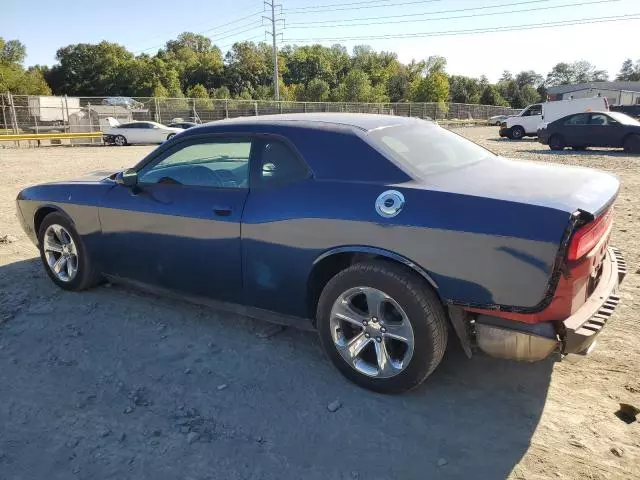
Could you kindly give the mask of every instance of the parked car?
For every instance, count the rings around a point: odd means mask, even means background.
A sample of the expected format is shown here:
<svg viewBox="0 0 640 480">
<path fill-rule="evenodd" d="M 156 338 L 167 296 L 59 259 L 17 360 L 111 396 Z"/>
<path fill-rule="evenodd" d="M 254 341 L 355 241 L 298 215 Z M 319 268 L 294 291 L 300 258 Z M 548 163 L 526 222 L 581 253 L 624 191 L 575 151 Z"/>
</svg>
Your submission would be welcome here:
<svg viewBox="0 0 640 480">
<path fill-rule="evenodd" d="M 497 126 L 501 125 L 510 115 L 495 115 L 497 116 L 493 116 L 488 119 L 488 125 L 492 125 Z"/>
<path fill-rule="evenodd" d="M 616 291 L 626 269 L 620 253 L 609 245 L 613 205 L 620 187 L 616 176 L 584 168 L 504 159 L 433 123 L 413 118 L 376 115 L 326 113 L 281 115 L 225 120 L 189 129 L 158 147 L 132 168 L 111 174 L 97 173 L 80 181 L 49 183 L 24 189 L 16 198 L 22 227 L 39 249 L 46 273 L 61 289 L 79 291 L 93 286 L 104 278 L 165 293 L 170 291 L 227 310 L 317 329 L 325 353 L 341 373 L 359 385 L 379 392 L 400 392 L 417 386 L 438 367 L 447 345 L 450 323 L 470 357 L 472 340 L 489 355 L 530 361 L 540 360 L 558 349 L 564 353 L 587 352 L 619 301 Z"/>
<path fill-rule="evenodd" d="M 198 126 L 200 124 L 193 122 L 181 121 L 183 122 L 173 122 L 168 124 L 169 127 L 173 128 L 186 129 Z"/>
<path fill-rule="evenodd" d="M 608 103 L 606 97 L 595 97 L 591 98 L 580 98 L 541 103 L 532 105 L 526 108 L 518 115 L 507 118 L 501 125 L 499 132 L 500 137 L 506 137 L 510 139 L 521 139 L 526 136 L 536 136 L 540 124 L 544 122 L 550 123 L 569 114 L 590 111 L 599 111 L 608 110 Z"/>
<path fill-rule="evenodd" d="M 183 128 L 168 127 L 155 122 L 143 121 L 138 121 L 109 127 L 104 131 L 103 140 L 106 144 L 114 144 L 119 146 L 123 146 L 129 144 L 159 144 L 171 138 L 178 133 L 182 132 Z"/>
<path fill-rule="evenodd" d="M 623 113 L 628 115 L 636 119 L 640 119 L 640 104 L 633 105 L 619 105 L 611 106 L 610 109 L 612 111 Z"/>
<path fill-rule="evenodd" d="M 591 112 L 589 113 L 581 113 L 567 116 L 548 124 L 543 124 L 538 132 L 538 138 L 540 143 L 548 145 L 553 150 L 562 150 L 568 146 L 576 150 L 581 150 L 591 147 L 601 147 L 624 148 L 625 152 L 634 153 L 640 153 L 640 122 L 630 116 L 617 112 Z"/>
<path fill-rule="evenodd" d="M 123 97 L 108 97 L 102 100 L 102 105 L 115 106 L 121 106 L 130 109 L 135 109 L 137 110 L 144 109 L 144 104 L 129 97 Z"/>
</svg>

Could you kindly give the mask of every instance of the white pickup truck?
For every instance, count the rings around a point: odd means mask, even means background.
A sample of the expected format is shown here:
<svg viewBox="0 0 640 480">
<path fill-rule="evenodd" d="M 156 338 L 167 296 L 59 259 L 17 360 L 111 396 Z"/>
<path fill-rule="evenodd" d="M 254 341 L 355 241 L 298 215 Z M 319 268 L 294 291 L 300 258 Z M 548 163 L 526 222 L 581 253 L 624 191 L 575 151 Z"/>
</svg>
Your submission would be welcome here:
<svg viewBox="0 0 640 480">
<path fill-rule="evenodd" d="M 506 137 L 512 139 L 520 139 L 526 136 L 537 136 L 537 132 L 538 128 L 541 123 L 548 123 L 571 114 L 587 111 L 605 111 L 609 109 L 608 103 L 606 97 L 593 97 L 591 98 L 580 98 L 541 103 L 531 105 L 524 109 L 519 115 L 510 117 L 501 123 L 499 133 L 501 137 Z"/>
</svg>

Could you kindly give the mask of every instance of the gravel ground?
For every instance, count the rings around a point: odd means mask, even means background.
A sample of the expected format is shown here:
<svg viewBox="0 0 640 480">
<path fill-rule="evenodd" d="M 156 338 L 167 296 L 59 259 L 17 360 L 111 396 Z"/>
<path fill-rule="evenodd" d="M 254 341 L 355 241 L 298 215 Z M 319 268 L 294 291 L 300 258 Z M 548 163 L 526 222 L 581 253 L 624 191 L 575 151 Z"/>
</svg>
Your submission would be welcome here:
<svg viewBox="0 0 640 480">
<path fill-rule="evenodd" d="M 78 176 L 82 173 L 131 166 L 151 149 L 147 147 L 0 149 L 3 178 L 0 191 L 0 479 L 142 479 L 246 479 L 422 479 L 426 478 L 601 479 L 640 478 L 640 423 L 626 424 L 614 415 L 621 401 L 640 407 L 640 363 L 638 318 L 640 314 L 640 240 L 637 227 L 640 214 L 640 158 L 608 150 L 554 153 L 531 140 L 516 142 L 497 139 L 497 128 L 467 128 L 459 132 L 503 155 L 523 159 L 592 166 L 617 173 L 624 184 L 617 204 L 614 242 L 625 254 L 630 270 L 622 289 L 623 302 L 599 338 L 598 347 L 590 356 L 550 360 L 532 365 L 496 360 L 479 354 L 468 361 L 454 339 L 441 365 L 423 387 L 402 396 L 381 396 L 359 389 L 342 378 L 327 362 L 313 333 L 281 328 L 173 300 L 159 298 L 108 285 L 78 294 L 60 291 L 47 278 L 31 245 L 16 222 L 14 197 L 26 185 Z"/>
</svg>

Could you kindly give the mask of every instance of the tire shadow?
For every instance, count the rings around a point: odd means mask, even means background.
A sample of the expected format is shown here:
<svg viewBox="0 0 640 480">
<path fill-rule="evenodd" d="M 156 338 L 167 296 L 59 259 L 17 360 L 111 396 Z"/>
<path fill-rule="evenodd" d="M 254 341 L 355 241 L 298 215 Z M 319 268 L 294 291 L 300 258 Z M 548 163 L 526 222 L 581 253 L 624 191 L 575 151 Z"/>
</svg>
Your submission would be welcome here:
<svg viewBox="0 0 640 480">
<path fill-rule="evenodd" d="M 408 394 L 393 396 L 370 393 L 348 382 L 326 361 L 314 333 L 289 328 L 273 335 L 259 335 L 269 324 L 118 287 L 101 287 L 81 293 L 66 293 L 54 286 L 43 271 L 38 258 L 0 266 L 0 313 L 7 317 L 0 327 L 0 385 L 5 385 L 0 410 L 0 447 L 7 463 L 1 467 L 7 475 L 30 474 L 30 478 L 63 478 L 73 465 L 91 478 L 175 478 L 187 476 L 201 478 L 214 470 L 219 478 L 330 479 L 506 478 L 527 451 L 545 406 L 554 360 L 529 365 L 493 359 L 478 353 L 468 360 L 451 330 L 448 349 L 440 366 L 424 384 Z M 183 408 L 193 409 L 213 431 L 213 443 L 190 443 L 175 419 Z M 152 403 L 123 416 L 128 395 L 120 393 L 120 384 L 145 389 Z M 68 462 L 67 438 L 82 438 L 72 465 Z M 114 434 L 104 437 L 95 434 L 96 425 L 108 424 Z M 93 399 L 81 411 L 71 400 L 80 396 Z M 97 463 L 91 453 L 99 447 L 105 460 Z M 341 406 L 336 412 L 328 412 L 327 405 L 338 400 Z M 127 432 L 127 441 L 116 442 L 117 432 Z M 163 432 L 151 442 L 148 431 Z"/>
</svg>

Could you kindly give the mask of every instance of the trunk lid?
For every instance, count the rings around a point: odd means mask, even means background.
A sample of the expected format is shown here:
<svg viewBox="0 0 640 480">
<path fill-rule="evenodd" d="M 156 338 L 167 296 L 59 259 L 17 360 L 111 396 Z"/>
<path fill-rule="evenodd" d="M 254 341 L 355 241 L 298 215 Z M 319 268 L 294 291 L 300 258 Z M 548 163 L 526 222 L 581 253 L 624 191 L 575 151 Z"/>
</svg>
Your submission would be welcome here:
<svg viewBox="0 0 640 480">
<path fill-rule="evenodd" d="M 428 176 L 421 182 L 429 189 L 536 205 L 564 211 L 570 214 L 580 210 L 594 216 L 599 215 L 613 203 L 619 191 L 619 181 L 616 176 L 595 169 L 538 162 L 513 160 L 495 156 L 465 167 Z"/>
</svg>

